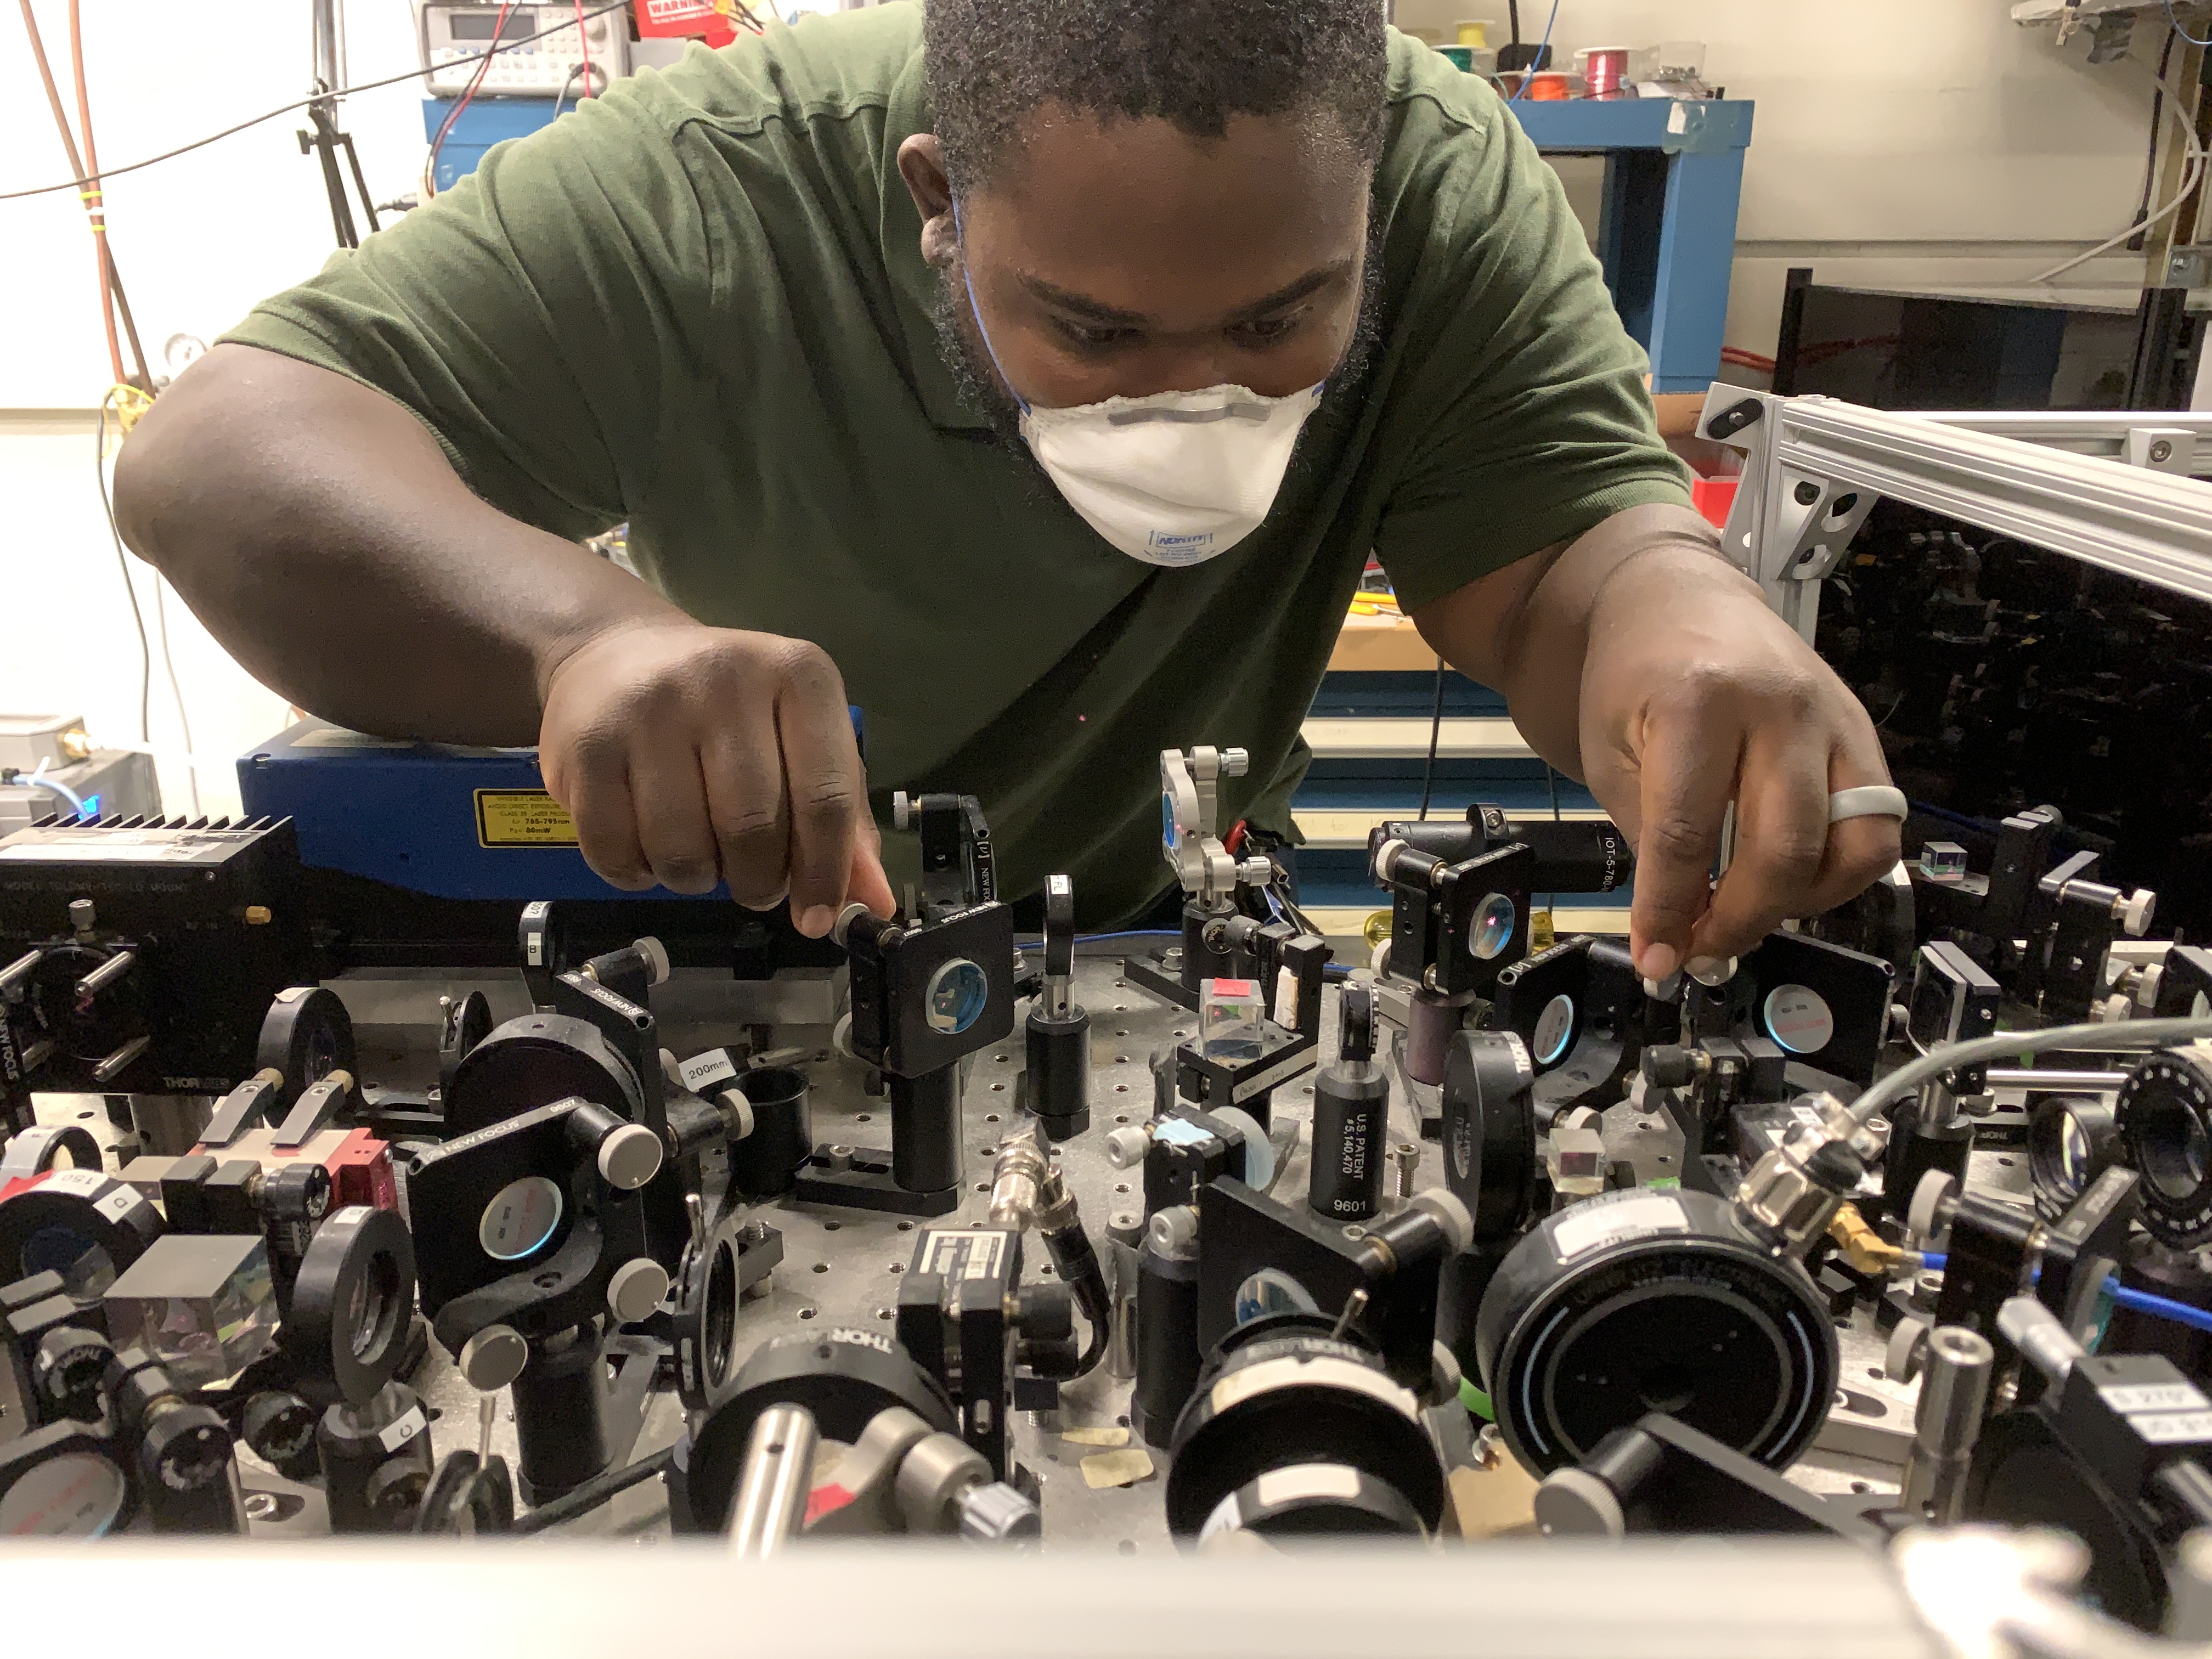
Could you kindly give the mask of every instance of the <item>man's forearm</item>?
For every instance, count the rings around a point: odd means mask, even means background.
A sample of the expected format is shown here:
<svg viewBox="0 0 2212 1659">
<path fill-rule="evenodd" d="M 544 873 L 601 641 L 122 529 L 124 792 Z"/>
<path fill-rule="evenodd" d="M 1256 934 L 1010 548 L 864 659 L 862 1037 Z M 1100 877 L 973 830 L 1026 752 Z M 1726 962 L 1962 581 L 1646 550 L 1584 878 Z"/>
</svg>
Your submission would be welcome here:
<svg viewBox="0 0 2212 1659">
<path fill-rule="evenodd" d="M 1515 722 L 1534 750 L 1564 775 L 1586 781 L 1580 722 L 1581 684 L 1589 651 L 1611 627 L 1634 626 L 1656 586 L 1673 596 L 1703 588 L 1722 605 L 1743 597 L 1759 603 L 1757 588 L 1722 559 L 1711 526 L 1689 509 L 1654 504 L 1620 513 L 1571 543 L 1550 549 L 1424 610 L 1417 620 L 1425 637 L 1452 666 L 1504 695 Z"/>
<path fill-rule="evenodd" d="M 396 403 L 343 376 L 251 347 L 220 346 L 164 394 L 119 453 L 115 507 L 126 544 L 161 570 L 212 633 L 257 678 L 301 706 L 363 731 L 453 742 L 524 744 L 536 741 L 545 677 L 578 643 L 627 620 L 680 619 L 682 613 L 644 585 L 574 544 L 509 519 L 469 492 L 421 422 Z"/>
</svg>

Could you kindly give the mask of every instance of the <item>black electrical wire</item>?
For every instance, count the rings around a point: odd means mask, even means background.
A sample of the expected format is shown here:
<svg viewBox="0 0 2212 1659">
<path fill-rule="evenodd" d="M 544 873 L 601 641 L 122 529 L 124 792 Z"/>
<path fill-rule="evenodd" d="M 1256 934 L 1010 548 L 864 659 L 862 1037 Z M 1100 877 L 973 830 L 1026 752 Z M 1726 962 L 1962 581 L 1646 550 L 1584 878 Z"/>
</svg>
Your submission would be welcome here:
<svg viewBox="0 0 2212 1659">
<path fill-rule="evenodd" d="M 1056 1272 L 1067 1285 L 1085 1322 L 1088 1334 L 1076 1365 L 1076 1376 L 1089 1374 L 1103 1355 L 1110 1333 L 1111 1301 L 1099 1262 L 1079 1214 L 1059 1230 L 1039 1229 Z"/>
<path fill-rule="evenodd" d="M 460 117 L 473 100 L 486 78 L 489 66 L 489 54 L 478 58 L 476 70 L 459 98 L 451 104 L 432 142 L 423 171 L 422 188 L 434 198 L 437 189 L 435 175 L 437 164 L 445 144 Z M 501 0 L 493 27 L 493 35 L 495 40 L 504 33 L 515 0 Z M 580 18 L 578 26 L 581 40 L 582 23 Z M 558 115 L 557 100 L 554 115 Z"/>
<path fill-rule="evenodd" d="M 422 78 L 427 71 L 418 68 L 396 75 L 331 90 L 315 93 L 159 155 L 119 167 L 101 168 L 98 181 L 87 176 L 29 189 L 0 192 L 0 203 L 83 188 L 171 160 L 262 124 L 319 103 Z M 458 58 L 439 67 L 447 68 L 512 50 L 561 29 L 577 26 L 574 17 L 563 17 L 560 22 L 534 33 L 500 42 L 480 53 Z M 584 21 L 626 7 L 630 0 L 611 0 L 584 13 Z"/>
<path fill-rule="evenodd" d="M 2178 32 L 2171 27 L 2160 54 L 2151 111 L 2142 191 L 2135 222 L 2139 225 L 2148 218 L 2152 204 L 2163 118 L 2164 84 Z M 2140 231 L 2126 244 L 2129 251 L 2140 251 L 2143 245 L 2143 234 Z"/>
<path fill-rule="evenodd" d="M 96 418 L 95 465 L 96 478 L 119 570 L 134 621 L 141 653 L 139 714 L 140 744 L 149 744 L 149 716 L 151 655 L 149 639 L 129 568 L 128 559 L 114 515 L 106 474 L 106 436 L 108 402 L 103 399 Z"/>
<path fill-rule="evenodd" d="M 1291 921 L 1304 932 L 1318 935 L 1322 934 L 1324 930 L 1316 926 L 1290 896 L 1286 882 L 1279 881 L 1270 885 L 1269 890 Z"/>
<path fill-rule="evenodd" d="M 1547 761 L 1545 769 L 1553 821 L 1556 823 L 1562 821 L 1562 814 L 1558 788 L 1558 773 Z"/>
<path fill-rule="evenodd" d="M 1439 740 L 1444 694 L 1446 669 L 1443 659 L 1439 656 L 1436 671 L 1431 732 L 1424 771 L 1422 794 L 1418 817 L 1419 821 L 1425 821 L 1429 814 Z"/>
<path fill-rule="evenodd" d="M 672 1444 L 623 1468 L 602 1474 L 575 1487 L 568 1493 L 532 1510 L 517 1519 L 511 1531 L 518 1534 L 534 1534 L 572 1520 L 610 1501 L 613 1497 L 664 1472 L 672 1462 L 675 1449 Z"/>
</svg>

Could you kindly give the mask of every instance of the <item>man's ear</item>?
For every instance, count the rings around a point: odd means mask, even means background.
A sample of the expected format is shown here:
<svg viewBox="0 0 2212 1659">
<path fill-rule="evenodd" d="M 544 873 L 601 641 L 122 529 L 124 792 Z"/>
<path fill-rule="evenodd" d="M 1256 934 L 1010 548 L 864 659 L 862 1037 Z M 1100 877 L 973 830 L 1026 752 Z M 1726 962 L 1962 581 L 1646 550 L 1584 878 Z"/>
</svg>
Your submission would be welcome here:
<svg viewBox="0 0 2212 1659">
<path fill-rule="evenodd" d="M 926 262 L 934 267 L 948 267 L 957 254 L 958 237 L 952 214 L 952 193 L 940 141 L 933 134 L 916 134 L 903 140 L 897 153 L 897 166 L 923 222 L 920 249 Z"/>
</svg>

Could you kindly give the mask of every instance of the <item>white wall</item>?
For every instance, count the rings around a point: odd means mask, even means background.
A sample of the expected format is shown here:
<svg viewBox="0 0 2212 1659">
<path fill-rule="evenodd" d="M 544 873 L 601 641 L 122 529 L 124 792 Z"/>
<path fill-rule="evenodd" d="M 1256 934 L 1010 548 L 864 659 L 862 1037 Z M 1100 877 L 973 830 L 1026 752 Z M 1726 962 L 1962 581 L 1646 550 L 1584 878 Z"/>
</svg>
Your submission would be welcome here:
<svg viewBox="0 0 2212 1659">
<path fill-rule="evenodd" d="M 138 741 L 138 646 L 94 472 L 94 430 L 88 416 L 27 418 L 0 416 L 0 489 L 10 507 L 8 531 L 0 539 L 0 711 L 82 714 L 95 740 L 114 745 Z M 232 758 L 288 724 L 286 704 L 246 676 L 172 594 L 165 605 L 172 658 L 189 709 L 195 750 L 206 759 L 199 773 L 201 811 L 228 814 L 239 810 Z M 153 570 L 133 557 L 131 565 L 154 651 L 150 729 L 166 808 L 182 812 L 192 805 L 182 731 L 162 667 Z"/>
<path fill-rule="evenodd" d="M 266 294 L 313 273 L 336 246 L 317 161 L 299 152 L 295 112 L 177 159 L 106 183 L 111 240 L 149 356 L 178 331 L 211 339 Z M 89 0 L 83 5 L 88 82 L 101 162 L 114 167 L 151 155 L 305 94 L 311 70 L 307 0 L 165 0 L 156 6 Z M 89 236 L 73 192 L 0 204 L 0 245 L 9 248 L 6 279 L 11 347 L 0 359 L 0 407 L 90 408 L 109 381 Z M 69 172 L 17 19 L 9 15 L 0 31 L 0 190 L 63 180 Z M 420 81 L 411 78 L 344 105 L 373 193 L 382 201 L 411 188 L 422 156 Z M 418 65 L 408 0 L 351 0 L 347 14 L 349 75 L 360 81 L 405 71 Z M 48 52 L 68 102 L 66 13 L 59 0 L 33 0 Z"/>
<path fill-rule="evenodd" d="M 1563 0 L 1553 44 L 1564 58 L 1577 46 L 1703 38 L 1711 78 L 1759 105 L 1746 180 L 1729 334 L 1732 344 L 1771 351 L 1784 270 L 1811 264 L 1823 282 L 1998 290 L 2120 228 L 2134 208 L 2150 92 L 2139 64 L 2085 68 L 2086 36 L 2055 48 L 2050 30 L 2015 27 L 2003 0 Z M 0 708 L 81 710 L 106 738 L 137 738 L 137 647 L 94 482 L 89 423 L 6 411 L 88 410 L 107 383 L 88 237 L 72 194 L 0 204 L 0 295 L 8 328 L 0 355 L 0 499 L 9 503 L 10 532 L 0 538 Z M 178 332 L 211 339 L 263 295 L 313 272 L 333 246 L 318 165 L 299 153 L 293 114 L 107 185 L 113 242 L 149 354 Z M 157 6 L 86 0 L 87 58 L 103 161 L 112 168 L 244 118 L 304 92 L 310 68 L 307 0 L 164 0 Z M 231 786 L 222 763 L 282 725 L 285 713 L 172 603 L 172 646 L 200 751 L 217 764 L 202 777 L 203 805 L 219 811 Z M 0 191 L 59 179 L 66 172 L 18 27 L 0 17 Z M 423 157 L 420 82 L 411 77 L 343 107 L 377 200 L 412 189 Z M 406 72 L 417 63 L 409 0 L 351 0 L 346 15 L 349 81 Z M 157 662 L 154 732 L 171 806 L 186 804 L 178 732 Z M 1397 0 L 1407 24 L 1504 12 L 1501 0 Z M 2075 275 L 2131 305 L 2140 263 L 2120 255 Z M 65 20 L 60 0 L 35 0 L 51 54 L 67 86 Z M 1540 29 L 1545 0 L 1524 0 L 1524 27 Z M 151 624 L 152 573 L 137 567 Z"/>
<path fill-rule="evenodd" d="M 93 409 L 110 381 L 89 234 L 73 191 L 0 203 L 0 298 L 6 337 L 0 348 L 0 499 L 8 504 L 7 530 L 0 535 L 0 711 L 82 713 L 100 742 L 137 741 L 138 649 L 94 472 Z M 264 296 L 314 273 L 336 247 L 318 162 L 298 151 L 296 112 L 146 171 L 112 179 L 106 191 L 116 258 L 157 374 L 164 341 L 180 332 L 210 341 Z M 155 154 L 304 94 L 311 70 L 307 0 L 83 0 L 85 51 L 100 158 L 110 168 Z M 238 810 L 230 760 L 287 723 L 286 705 L 240 670 L 172 595 L 167 605 L 172 655 L 191 718 L 204 811 Z M 12 6 L 0 31 L 0 193 L 65 179 L 69 172 Z M 376 201 L 414 190 L 425 153 L 419 78 L 349 99 L 343 108 Z M 405 73 L 419 67 L 410 0 L 345 0 L 349 83 Z M 191 803 L 182 735 L 155 638 L 151 729 L 167 807 L 183 811 Z M 66 12 L 59 0 L 34 0 L 48 55 L 70 102 Z M 155 573 L 131 559 L 149 632 L 155 629 Z M 780 10 L 833 9 L 837 0 L 779 0 Z"/>
<path fill-rule="evenodd" d="M 1731 342 L 1759 350 L 1771 345 L 1783 270 L 1811 263 L 1825 282 L 2002 289 L 2122 227 L 2136 204 L 2150 85 L 2141 62 L 2086 68 L 2087 33 L 2059 49 L 2050 28 L 2014 26 L 2004 0 L 1862 0 L 1846 7 L 1797 0 L 1563 0 L 1553 44 L 1563 59 L 1579 46 L 1703 38 L 1711 78 L 1759 105 L 1741 219 Z M 178 331 L 211 338 L 264 295 L 315 270 L 333 246 L 317 164 L 297 152 L 295 114 L 106 185 L 113 240 L 149 353 Z M 260 112 L 304 91 L 309 64 L 306 0 L 168 0 L 156 8 L 87 4 L 87 56 L 103 161 L 117 166 Z M 0 408 L 87 408 L 106 383 L 88 236 L 73 195 L 0 204 L 9 339 L 0 356 Z M 0 155 L 5 189 L 62 179 L 65 169 L 19 29 L 0 26 Z M 379 200 L 412 189 L 422 160 L 421 85 L 414 79 L 348 100 L 344 114 Z M 403 73 L 416 63 L 409 0 L 351 0 L 346 20 L 351 80 Z M 1499 0 L 1396 0 L 1407 24 L 1504 9 Z M 2140 263 L 2118 255 L 2075 274 L 2067 285 L 2132 290 Z M 57 70 L 66 75 L 64 9 L 58 0 L 35 0 Z M 1523 29 L 1540 29 L 1545 0 L 1524 0 Z M 2136 56 L 2154 55 L 2159 30 L 2145 20 Z"/>
<path fill-rule="evenodd" d="M 0 710 L 82 713 L 99 742 L 138 740 L 138 648 L 95 478 L 91 410 L 110 381 L 89 235 L 74 193 L 0 204 L 0 244 L 9 346 L 0 352 L 0 499 L 9 502 L 9 529 L 0 548 Z M 179 332 L 211 340 L 266 294 L 313 273 L 336 246 L 317 162 L 298 152 L 296 113 L 106 185 L 111 236 L 145 347 L 159 374 L 163 342 Z M 243 119 L 305 93 L 311 69 L 306 0 L 168 0 L 154 6 L 89 0 L 82 7 L 88 85 L 102 164 L 123 165 Z M 191 715 L 204 811 L 235 811 L 237 790 L 227 761 L 286 724 L 285 703 L 246 676 L 173 596 L 167 605 L 172 656 Z M 0 31 L 0 191 L 61 179 L 69 173 L 20 24 L 10 12 Z M 351 100 L 344 112 L 377 200 L 411 189 L 422 155 L 419 80 Z M 349 78 L 369 80 L 417 66 L 408 0 L 350 0 L 347 33 Z M 181 733 L 155 635 L 151 730 L 167 806 L 182 811 L 192 803 Z M 69 101 L 66 9 L 56 0 L 34 0 L 49 58 Z M 155 573 L 131 559 L 149 632 L 155 631 Z"/>
<path fill-rule="evenodd" d="M 1846 6 L 1806 0 L 1562 0 L 1552 45 L 1564 65 L 1577 47 L 1702 39 L 1709 80 L 1757 104 L 1740 216 L 1729 343 L 1757 351 L 1772 351 L 1784 270 L 1809 264 L 1823 283 L 1967 292 L 2005 290 L 2124 228 L 2135 210 L 2148 127 L 2153 64 L 2164 25 L 2139 24 L 2135 62 L 2087 68 L 2087 32 L 2058 48 L 2051 27 L 2023 28 L 2009 21 L 2008 0 L 1858 0 Z M 2133 308 L 2142 262 L 2125 255 L 2094 262 L 2063 281 Z M 1505 12 L 1502 0 L 1395 0 L 1398 19 L 1408 27 Z M 1543 0 L 1521 0 L 1523 40 L 1537 39 L 1550 9 Z"/>
</svg>

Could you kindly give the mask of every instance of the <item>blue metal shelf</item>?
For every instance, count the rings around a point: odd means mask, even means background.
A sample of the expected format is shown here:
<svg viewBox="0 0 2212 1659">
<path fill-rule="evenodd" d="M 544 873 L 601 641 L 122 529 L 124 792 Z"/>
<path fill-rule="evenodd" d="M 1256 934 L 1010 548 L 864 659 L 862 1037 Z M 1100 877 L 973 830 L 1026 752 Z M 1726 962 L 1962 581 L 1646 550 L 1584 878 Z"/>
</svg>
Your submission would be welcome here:
<svg viewBox="0 0 2212 1659">
<path fill-rule="evenodd" d="M 1717 376 L 1724 331 L 1744 156 L 1752 136 L 1753 104 L 1749 100 L 1584 100 L 1511 101 L 1508 106 L 1541 152 L 1602 155 L 1607 165 L 1597 251 L 1624 325 L 1650 354 L 1654 393 L 1703 392 Z"/>
<path fill-rule="evenodd" d="M 555 119 L 555 99 L 477 96 L 463 111 L 441 150 L 434 173 L 434 186 L 441 191 L 451 189 L 459 178 L 473 171 L 492 145 L 538 131 Z M 428 98 L 422 100 L 426 140 L 434 142 L 454 100 Z"/>
</svg>

